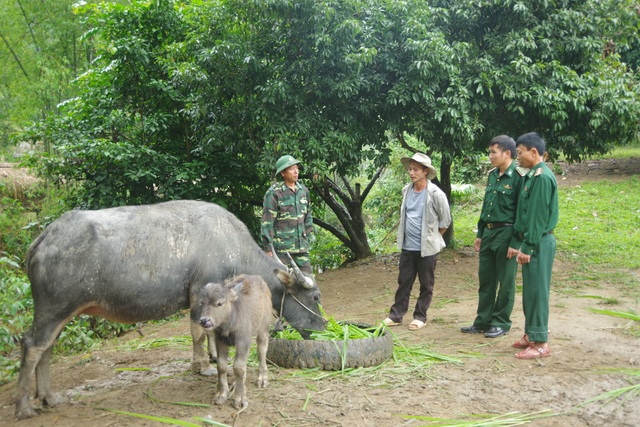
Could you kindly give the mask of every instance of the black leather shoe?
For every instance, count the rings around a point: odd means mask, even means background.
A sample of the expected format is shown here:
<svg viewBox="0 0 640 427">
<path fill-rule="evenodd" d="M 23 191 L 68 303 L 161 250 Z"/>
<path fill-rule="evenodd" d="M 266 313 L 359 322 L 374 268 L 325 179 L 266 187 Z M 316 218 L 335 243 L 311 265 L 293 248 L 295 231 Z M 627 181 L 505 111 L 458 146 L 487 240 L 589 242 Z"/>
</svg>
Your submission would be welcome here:
<svg viewBox="0 0 640 427">
<path fill-rule="evenodd" d="M 495 338 L 503 335 L 507 333 L 507 331 L 499 327 L 493 326 L 489 329 L 489 330 L 485 332 L 485 337 L 490 338 Z"/>
<path fill-rule="evenodd" d="M 473 326 L 463 327 L 460 329 L 462 333 L 466 333 L 475 334 L 480 333 L 484 333 L 487 331 L 484 329 L 478 328 L 472 325 Z"/>
</svg>

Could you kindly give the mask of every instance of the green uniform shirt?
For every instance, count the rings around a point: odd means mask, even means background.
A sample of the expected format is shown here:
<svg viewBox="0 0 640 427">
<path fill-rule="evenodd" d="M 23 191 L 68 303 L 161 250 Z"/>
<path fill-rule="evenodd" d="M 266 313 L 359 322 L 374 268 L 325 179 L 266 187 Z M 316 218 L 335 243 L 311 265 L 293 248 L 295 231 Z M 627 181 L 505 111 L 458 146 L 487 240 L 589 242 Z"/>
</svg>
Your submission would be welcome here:
<svg viewBox="0 0 640 427">
<path fill-rule="evenodd" d="M 277 182 L 270 187 L 265 194 L 263 202 L 263 211 L 261 227 L 262 244 L 265 250 L 270 251 L 272 243 L 274 249 L 279 253 L 290 252 L 291 254 L 308 253 L 311 245 L 311 236 L 313 232 L 309 190 L 301 183 L 297 181 L 295 191 L 286 186 L 284 182 Z"/>
<path fill-rule="evenodd" d="M 543 161 L 532 168 L 524 179 L 524 184 L 518 202 L 516 222 L 514 228 L 515 233 L 519 246 L 511 245 L 515 248 L 519 248 L 522 253 L 529 255 L 536 251 L 543 236 L 553 230 L 557 225 L 559 216 L 558 205 L 557 183 L 553 173 Z"/>
<path fill-rule="evenodd" d="M 501 176 L 498 168 L 492 169 L 489 173 L 483 204 L 478 224 L 477 238 L 482 238 L 487 223 L 504 223 L 515 224 L 516 218 L 516 211 L 518 200 L 518 196 L 523 184 L 523 177 L 527 174 L 528 170 L 516 166 L 516 161 L 512 162 Z"/>
</svg>

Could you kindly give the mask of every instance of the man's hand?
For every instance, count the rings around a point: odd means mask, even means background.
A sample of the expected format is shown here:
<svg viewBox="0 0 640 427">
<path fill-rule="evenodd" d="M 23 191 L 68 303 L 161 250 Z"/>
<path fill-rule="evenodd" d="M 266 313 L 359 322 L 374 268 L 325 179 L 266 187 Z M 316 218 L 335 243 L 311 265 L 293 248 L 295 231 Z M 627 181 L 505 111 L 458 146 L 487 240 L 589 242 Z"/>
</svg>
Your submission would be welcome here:
<svg viewBox="0 0 640 427">
<path fill-rule="evenodd" d="M 517 256 L 517 262 L 520 264 L 526 264 L 530 263 L 530 259 L 531 257 L 530 255 L 526 255 L 521 252 L 519 252 Z"/>
</svg>

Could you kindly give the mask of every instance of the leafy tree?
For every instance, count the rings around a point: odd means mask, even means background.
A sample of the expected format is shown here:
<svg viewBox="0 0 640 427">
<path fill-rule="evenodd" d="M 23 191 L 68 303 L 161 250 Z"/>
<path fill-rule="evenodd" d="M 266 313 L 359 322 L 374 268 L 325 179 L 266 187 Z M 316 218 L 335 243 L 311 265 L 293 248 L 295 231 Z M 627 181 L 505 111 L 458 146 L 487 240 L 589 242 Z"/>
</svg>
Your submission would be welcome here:
<svg viewBox="0 0 640 427">
<path fill-rule="evenodd" d="M 98 208 L 128 204 L 140 204 L 187 198 L 215 201 L 225 206 L 230 199 L 225 193 L 235 182 L 228 170 L 234 166 L 212 156 L 205 156 L 193 144 L 194 127 L 189 112 L 189 94 L 182 93 L 172 80 L 176 62 L 182 60 L 181 44 L 185 41 L 188 27 L 181 12 L 173 1 L 134 2 L 130 5 L 111 3 L 84 6 L 82 11 L 88 18 L 93 29 L 94 45 L 99 55 L 92 68 L 77 78 L 80 95 L 61 105 L 61 116 L 51 118 L 30 130 L 30 138 L 55 142 L 55 150 L 37 162 L 48 176 L 80 183 L 76 204 L 85 208 Z M 236 213 L 245 210 L 245 219 L 253 216 L 252 206 L 247 207 L 245 199 L 234 205 Z"/>
<path fill-rule="evenodd" d="M 346 0 L 341 2 L 306 0 L 241 0 L 186 2 L 162 0 L 87 7 L 99 57 L 91 70 L 79 77 L 80 95 L 63 106 L 65 115 L 42 124 L 32 135 L 56 142 L 56 152 L 42 163 L 50 175 L 67 177 L 83 183 L 79 194 L 84 206 L 96 207 L 182 198 L 211 199 L 227 206 L 255 229 L 263 192 L 271 181 L 276 158 L 285 153 L 300 157 L 320 209 L 329 208 L 334 216 L 316 215 L 316 223 L 335 234 L 359 259 L 370 254 L 363 203 L 389 160 L 388 130 L 409 151 L 423 151 L 440 157 L 440 184 L 449 195 L 453 162 L 486 148 L 486 141 L 499 132 L 517 135 L 534 129 L 545 134 L 552 155 L 562 152 L 574 160 L 635 138 L 638 128 L 638 86 L 617 52 L 638 41 L 632 1 L 544 1 Z M 603 54 L 612 39 L 618 51 Z"/>
<path fill-rule="evenodd" d="M 3 17 L 0 21 L 0 87 L 0 145 L 6 144 L 11 133 L 22 128 L 26 123 L 55 113 L 57 104 L 74 95 L 70 83 L 73 78 L 84 70 L 93 58 L 91 47 L 80 38 L 86 28 L 83 19 L 72 11 L 73 0 L 66 0 L 38 2 L 22 0 L 0 0 L 0 13 Z"/>
</svg>

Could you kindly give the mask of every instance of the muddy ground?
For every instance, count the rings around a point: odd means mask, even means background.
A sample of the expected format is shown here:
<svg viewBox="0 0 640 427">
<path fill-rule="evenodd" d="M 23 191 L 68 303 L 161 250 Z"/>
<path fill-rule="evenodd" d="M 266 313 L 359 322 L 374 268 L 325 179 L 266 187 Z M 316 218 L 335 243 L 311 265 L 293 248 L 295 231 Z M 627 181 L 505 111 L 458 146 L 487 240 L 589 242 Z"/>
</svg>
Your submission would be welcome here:
<svg viewBox="0 0 640 427">
<path fill-rule="evenodd" d="M 640 426 L 640 396 L 622 403 L 578 405 L 606 392 L 640 382 L 610 368 L 640 369 L 639 340 L 629 333 L 630 321 L 592 313 L 590 307 L 638 312 L 639 271 L 611 271 L 624 277 L 624 284 L 595 281 L 560 254 L 554 267 L 550 325 L 552 357 L 528 361 L 515 359 L 511 343 L 523 334 L 524 319 L 518 292 L 512 332 L 495 340 L 458 332 L 473 321 L 476 305 L 477 256 L 471 248 L 443 251 L 437 264 L 435 293 L 427 326 L 416 332 L 407 331 L 406 324 L 391 329 L 405 345 L 423 345 L 430 351 L 457 359 L 459 363 L 434 363 L 403 371 L 392 359 L 375 371 L 369 370 L 348 376 L 320 378 L 321 373 L 270 366 L 268 389 L 257 389 L 253 384 L 257 375 L 255 364 L 249 370 L 249 407 L 234 420 L 232 405 L 211 405 L 217 380 L 190 373 L 191 348 L 188 338 L 188 317 L 164 324 L 143 325 L 142 337 L 134 330 L 90 353 L 58 358 L 51 366 L 53 387 L 71 400 L 69 404 L 45 410 L 38 418 L 19 421 L 14 420 L 12 400 L 16 382 L 0 387 L 0 425 L 33 426 L 157 426 L 161 423 L 117 414 L 113 410 L 176 418 L 198 424 L 194 417 L 204 417 L 227 425 L 250 426 L 377 426 L 424 425 L 428 422 L 405 418 L 413 416 L 460 418 L 470 414 L 532 413 L 549 410 L 555 417 L 534 420 L 533 426 Z M 333 318 L 373 324 L 385 317 L 396 287 L 397 254 L 368 259 L 318 276 L 324 310 Z M 640 172 L 638 159 L 627 161 L 602 161 L 589 168 L 572 171 L 571 165 L 564 165 L 566 174 L 557 178 L 562 186 L 578 185 L 583 179 L 621 179 Z M 178 405 L 174 402 L 199 403 L 203 406 Z M 592 295 L 603 299 L 583 298 Z"/>
</svg>

